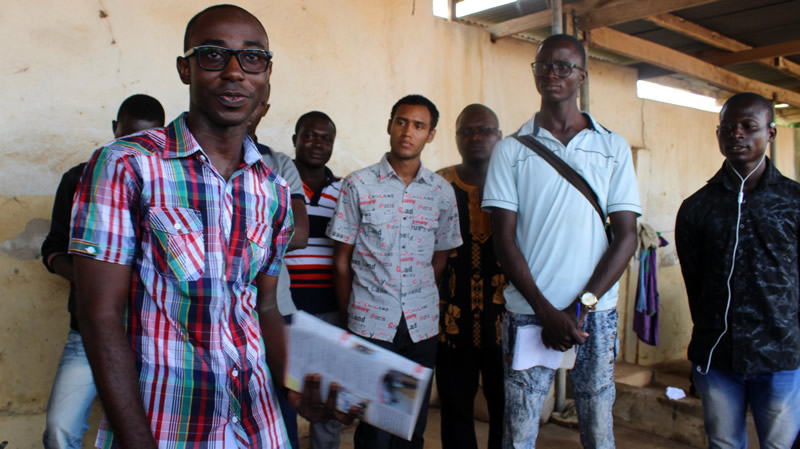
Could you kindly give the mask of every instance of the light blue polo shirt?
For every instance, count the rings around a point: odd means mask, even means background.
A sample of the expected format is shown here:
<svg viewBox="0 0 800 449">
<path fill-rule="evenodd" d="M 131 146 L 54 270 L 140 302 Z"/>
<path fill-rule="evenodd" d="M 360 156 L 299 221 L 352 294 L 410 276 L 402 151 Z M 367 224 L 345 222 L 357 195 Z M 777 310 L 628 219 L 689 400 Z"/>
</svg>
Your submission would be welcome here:
<svg viewBox="0 0 800 449">
<path fill-rule="evenodd" d="M 537 286 L 555 308 L 563 309 L 570 305 L 584 289 L 596 266 L 608 247 L 605 231 L 599 216 L 587 199 L 549 164 L 530 149 L 509 136 L 497 144 L 492 155 L 481 207 L 490 211 L 493 207 L 517 212 L 516 243 L 526 260 Z M 534 118 L 525 123 L 519 131 L 519 135 L 532 135 L 580 174 L 597 194 L 600 206 L 606 215 L 620 211 L 631 211 L 641 215 L 639 196 L 630 147 L 622 136 L 607 130 L 586 114 L 589 119 L 591 128 L 584 129 L 574 136 L 566 147 L 547 130 L 538 126 Z M 515 287 L 510 283 L 504 292 L 507 311 L 523 314 L 534 314 L 532 308 Z M 607 310 L 615 307 L 618 299 L 618 282 L 600 298 L 596 310 Z"/>
</svg>

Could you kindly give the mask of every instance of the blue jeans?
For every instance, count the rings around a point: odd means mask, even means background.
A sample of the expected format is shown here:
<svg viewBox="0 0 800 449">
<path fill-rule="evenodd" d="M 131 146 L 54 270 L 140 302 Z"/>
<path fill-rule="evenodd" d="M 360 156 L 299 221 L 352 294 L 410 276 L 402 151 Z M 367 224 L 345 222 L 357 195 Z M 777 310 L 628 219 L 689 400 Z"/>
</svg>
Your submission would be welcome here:
<svg viewBox="0 0 800 449">
<path fill-rule="evenodd" d="M 585 449 L 614 449 L 614 442 L 612 409 L 615 398 L 614 367 L 617 351 L 617 312 L 612 310 L 589 313 L 584 322 L 584 328 L 590 335 L 584 344 L 578 348 L 575 366 L 570 372 L 579 423 L 581 442 Z M 531 449 L 535 447 L 542 407 L 555 376 L 555 370 L 539 366 L 520 371 L 512 370 L 511 363 L 517 330 L 521 326 L 541 323 L 536 316 L 506 312 L 503 322 L 503 333 L 505 408 L 503 447 L 507 449 L 516 448 Z"/>
<path fill-rule="evenodd" d="M 46 428 L 43 437 L 43 441 L 45 449 L 60 449 L 71 448 L 80 449 L 83 435 L 89 427 L 88 420 L 92 404 L 97 394 L 90 366 L 84 350 L 80 334 L 76 331 L 70 330 L 60 360 L 50 397 L 47 410 Z"/>
<path fill-rule="evenodd" d="M 748 404 L 751 408 L 761 449 L 790 448 L 800 431 L 800 369 L 790 370 L 751 376 L 746 376 L 725 370 L 710 369 L 706 376 L 697 372 L 697 365 L 693 364 L 693 381 L 703 403 L 705 429 L 709 439 L 709 447 L 713 449 L 720 448 L 745 449 L 747 444 L 746 416 Z"/>
</svg>

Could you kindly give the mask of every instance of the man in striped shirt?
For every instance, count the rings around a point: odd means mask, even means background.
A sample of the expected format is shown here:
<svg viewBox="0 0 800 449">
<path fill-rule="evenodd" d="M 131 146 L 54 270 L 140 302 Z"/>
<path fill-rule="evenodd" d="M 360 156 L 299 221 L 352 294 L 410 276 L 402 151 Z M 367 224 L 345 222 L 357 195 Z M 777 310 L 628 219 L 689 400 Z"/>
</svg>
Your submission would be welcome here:
<svg viewBox="0 0 800 449">
<path fill-rule="evenodd" d="M 312 111 L 303 115 L 298 119 L 292 139 L 295 146 L 296 158 L 294 162 L 302 180 L 304 198 L 309 224 L 308 242 L 307 247 L 287 252 L 285 262 L 290 274 L 292 297 L 298 309 L 303 310 L 337 326 L 342 326 L 333 286 L 332 262 L 333 250 L 333 241 L 324 234 L 334 212 L 342 183 L 326 165 L 331 158 L 336 131 L 333 121 L 324 112 Z M 312 424 L 310 431 L 310 449 L 335 449 L 339 447 L 341 425 L 336 419 Z"/>
<path fill-rule="evenodd" d="M 96 151 L 87 166 L 73 206 L 70 251 L 75 257 L 79 317 L 86 350 L 106 413 L 96 443 L 97 447 L 153 448 L 182 447 L 232 448 L 237 446 L 287 449 L 288 441 L 275 396 L 283 378 L 286 354 L 283 321 L 275 303 L 277 276 L 293 229 L 287 183 L 264 165 L 252 140 L 246 136 L 247 120 L 266 92 L 272 65 L 267 34 L 255 16 L 233 5 L 210 6 L 187 24 L 183 56 L 177 59 L 179 77 L 190 89 L 190 109 L 165 127 L 114 141 Z M 323 409 L 314 393 L 294 402 L 313 419 L 330 414 L 331 405 Z M 276 373 L 274 387 L 269 371 Z"/>
</svg>

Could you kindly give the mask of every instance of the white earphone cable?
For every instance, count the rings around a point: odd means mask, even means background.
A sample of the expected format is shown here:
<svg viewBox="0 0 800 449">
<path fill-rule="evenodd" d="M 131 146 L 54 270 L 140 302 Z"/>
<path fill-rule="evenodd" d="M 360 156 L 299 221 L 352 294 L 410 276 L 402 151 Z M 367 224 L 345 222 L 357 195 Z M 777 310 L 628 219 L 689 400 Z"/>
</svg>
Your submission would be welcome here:
<svg viewBox="0 0 800 449">
<path fill-rule="evenodd" d="M 762 157 L 758 165 L 743 178 L 734 167 L 730 166 L 741 181 L 737 202 L 737 215 L 735 231 L 735 240 L 731 260 L 731 267 L 727 281 L 727 302 L 724 317 L 724 329 L 710 350 L 705 371 L 698 365 L 697 370 L 700 374 L 705 375 L 708 373 L 714 351 L 728 330 L 728 318 L 732 296 L 731 281 L 733 276 L 735 265 L 736 254 L 739 242 L 739 232 L 741 217 L 741 212 L 743 200 L 743 189 L 747 180 L 763 163 L 766 157 L 766 146 Z"/>
</svg>

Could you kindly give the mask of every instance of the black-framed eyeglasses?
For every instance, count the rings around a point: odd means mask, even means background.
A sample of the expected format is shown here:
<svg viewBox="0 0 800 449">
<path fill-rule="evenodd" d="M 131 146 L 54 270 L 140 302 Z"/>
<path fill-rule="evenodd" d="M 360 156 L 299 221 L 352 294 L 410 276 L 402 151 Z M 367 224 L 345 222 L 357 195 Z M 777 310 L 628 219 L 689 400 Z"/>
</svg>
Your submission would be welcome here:
<svg viewBox="0 0 800 449">
<path fill-rule="evenodd" d="M 543 76 L 548 74 L 552 70 L 558 77 L 565 78 L 569 77 L 574 69 L 578 69 L 582 71 L 586 70 L 581 66 L 563 61 L 552 61 L 548 62 L 536 62 L 530 63 L 535 76 Z"/>
<path fill-rule="evenodd" d="M 251 73 L 256 73 L 265 72 L 269 66 L 273 54 L 270 50 L 256 49 L 232 49 L 218 46 L 208 45 L 193 47 L 184 54 L 185 59 L 191 56 L 196 56 L 199 65 L 202 69 L 210 71 L 221 71 L 226 67 L 232 55 L 235 55 L 243 71 Z"/>
<path fill-rule="evenodd" d="M 485 137 L 498 132 L 500 128 L 490 127 L 476 127 L 474 128 L 461 128 L 456 130 L 456 135 L 460 137 L 471 137 L 476 134 Z"/>
</svg>

